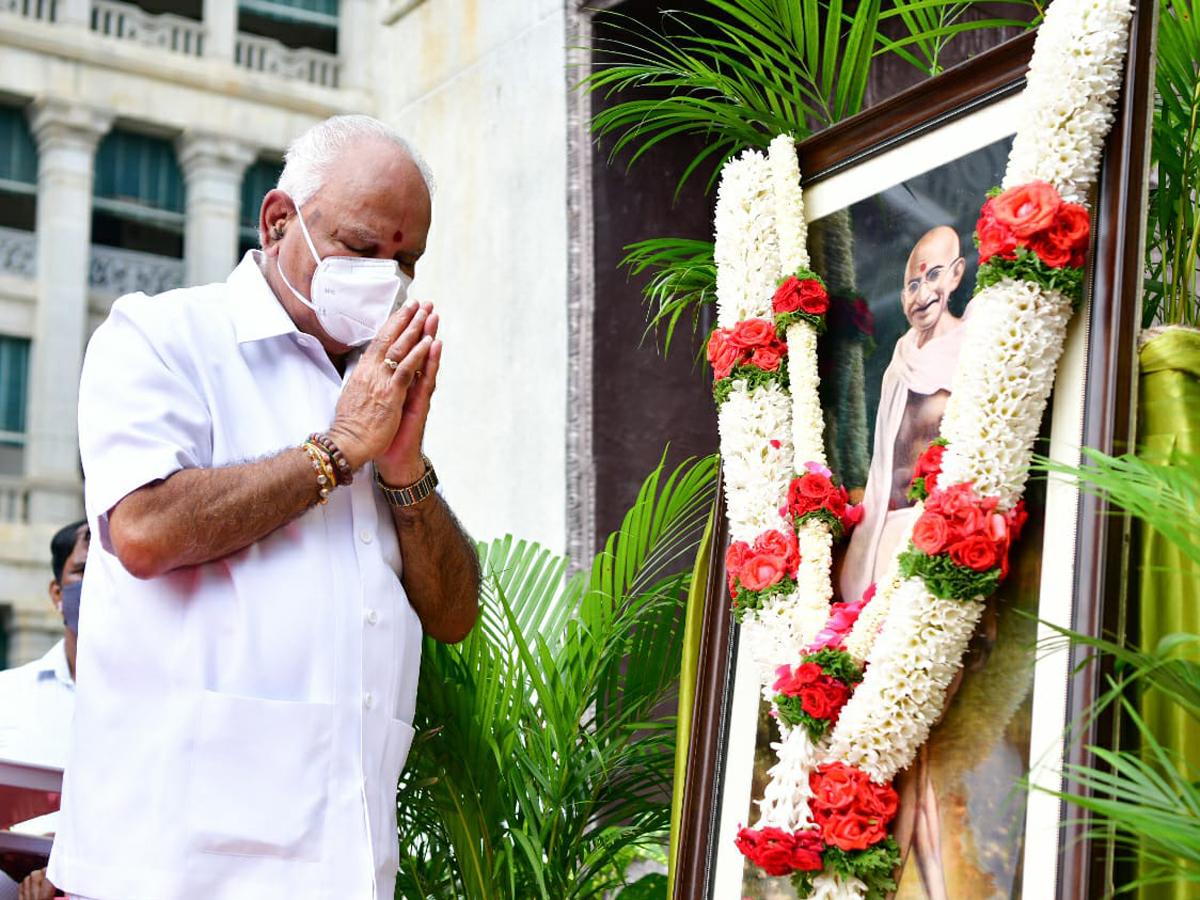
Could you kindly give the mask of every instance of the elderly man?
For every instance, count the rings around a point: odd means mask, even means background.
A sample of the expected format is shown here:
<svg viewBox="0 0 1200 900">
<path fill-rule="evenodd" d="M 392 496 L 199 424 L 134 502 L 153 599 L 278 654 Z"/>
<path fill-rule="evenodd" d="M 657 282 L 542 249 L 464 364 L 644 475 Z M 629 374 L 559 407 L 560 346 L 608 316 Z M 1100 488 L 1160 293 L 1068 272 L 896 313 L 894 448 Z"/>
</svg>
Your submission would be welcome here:
<svg viewBox="0 0 1200 900">
<path fill-rule="evenodd" d="M 261 202 L 261 251 L 250 252 L 223 284 L 119 299 L 87 348 L 80 390 L 80 436 L 89 520 L 99 543 L 89 567 L 75 746 L 64 785 L 63 820 L 51 859 L 50 878 L 72 896 L 105 900 L 182 900 L 186 898 L 379 898 L 392 896 L 397 862 L 395 785 L 410 746 L 422 631 L 443 642 L 463 639 L 477 617 L 478 560 L 441 496 L 420 445 L 443 351 L 430 303 L 401 302 L 425 247 L 431 218 L 430 182 L 424 163 L 400 137 L 375 119 L 350 115 L 321 123 L 291 144 L 278 185 Z"/>
<path fill-rule="evenodd" d="M 910 328 L 896 343 L 893 356 L 883 376 L 875 430 L 873 451 L 864 497 L 864 519 L 852 534 L 840 575 L 841 598 L 856 601 L 882 574 L 911 524 L 912 504 L 906 496 L 917 458 L 937 435 L 952 385 L 963 334 L 962 320 L 949 313 L 948 300 L 963 278 L 965 265 L 956 231 L 945 225 L 934 228 L 920 238 L 908 257 L 900 301 Z"/>
</svg>

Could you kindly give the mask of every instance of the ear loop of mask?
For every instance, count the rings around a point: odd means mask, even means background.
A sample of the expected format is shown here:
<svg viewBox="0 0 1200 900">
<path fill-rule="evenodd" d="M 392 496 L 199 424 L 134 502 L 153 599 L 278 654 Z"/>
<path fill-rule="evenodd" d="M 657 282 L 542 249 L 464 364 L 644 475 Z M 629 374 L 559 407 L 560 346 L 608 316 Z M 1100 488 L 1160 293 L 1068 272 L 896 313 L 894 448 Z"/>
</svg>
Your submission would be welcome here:
<svg viewBox="0 0 1200 900">
<path fill-rule="evenodd" d="M 307 230 L 299 205 L 293 200 L 293 205 L 296 210 L 298 222 L 306 242 L 318 266 L 322 261 Z M 291 283 L 276 257 L 276 266 L 285 284 L 297 299 L 312 310 L 316 311 L 316 307 L 312 300 L 303 296 Z"/>
</svg>

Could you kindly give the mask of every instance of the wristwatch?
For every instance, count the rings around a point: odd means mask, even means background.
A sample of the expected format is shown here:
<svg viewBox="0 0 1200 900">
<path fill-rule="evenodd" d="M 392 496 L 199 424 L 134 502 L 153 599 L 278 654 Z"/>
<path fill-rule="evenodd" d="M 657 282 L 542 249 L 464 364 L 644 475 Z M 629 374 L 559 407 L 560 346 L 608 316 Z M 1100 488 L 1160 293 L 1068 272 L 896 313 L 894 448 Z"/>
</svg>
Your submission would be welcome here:
<svg viewBox="0 0 1200 900">
<path fill-rule="evenodd" d="M 374 479 L 389 504 L 394 507 L 405 507 L 414 505 L 420 502 L 430 495 L 438 485 L 438 479 L 431 462 L 426 455 L 422 454 L 425 470 L 421 478 L 412 484 L 405 487 L 394 487 L 384 482 L 376 469 Z"/>
</svg>

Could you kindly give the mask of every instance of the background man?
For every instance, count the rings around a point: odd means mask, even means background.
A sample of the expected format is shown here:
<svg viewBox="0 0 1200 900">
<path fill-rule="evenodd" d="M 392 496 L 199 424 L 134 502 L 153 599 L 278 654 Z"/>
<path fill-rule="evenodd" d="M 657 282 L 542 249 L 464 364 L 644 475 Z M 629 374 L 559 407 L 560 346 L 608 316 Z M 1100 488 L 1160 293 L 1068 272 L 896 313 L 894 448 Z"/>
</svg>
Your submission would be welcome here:
<svg viewBox="0 0 1200 900">
<path fill-rule="evenodd" d="M 911 523 L 912 505 L 906 496 L 916 460 L 938 433 L 951 388 L 963 335 L 962 320 L 949 312 L 949 298 L 961 281 L 965 267 L 956 230 L 948 226 L 937 226 L 921 237 L 909 255 L 900 300 L 910 328 L 896 343 L 892 358 L 883 376 L 874 437 L 874 447 L 863 500 L 865 517 L 853 532 L 840 575 L 841 598 L 856 601 L 869 585 L 879 579 Z"/>
<path fill-rule="evenodd" d="M 64 636 L 41 658 L 18 668 L 0 672 L 0 757 L 61 768 L 66 762 L 75 697 L 74 677 L 76 657 L 80 592 L 87 558 L 90 535 L 86 520 L 64 526 L 53 536 L 50 546 L 53 577 L 49 585 L 50 600 L 64 620 Z"/>
<path fill-rule="evenodd" d="M 40 659 L 21 667 L 0 672 L 0 757 L 60 768 L 65 765 L 70 739 L 75 700 L 75 670 L 81 590 L 90 539 L 87 521 L 79 521 L 63 527 L 53 537 L 50 544 L 53 577 L 48 590 L 51 601 L 64 620 L 64 637 Z M 55 887 L 47 881 L 45 868 L 28 875 L 18 888 L 0 871 L 0 897 L 13 896 L 21 900 L 45 900 L 56 895 Z M 50 833 L 56 829 L 57 815 L 50 814 L 26 824 L 35 833 Z"/>
<path fill-rule="evenodd" d="M 63 819 L 51 859 L 50 878 L 72 896 L 107 899 L 391 897 L 397 861 L 395 784 L 409 747 L 422 633 L 453 642 L 467 635 L 477 614 L 478 562 L 473 548 L 439 495 L 420 444 L 443 352 L 431 303 L 405 302 L 395 313 L 425 247 L 431 216 L 430 175 L 415 151 L 380 121 L 352 115 L 327 120 L 292 143 L 278 185 L 261 202 L 261 250 L 249 253 L 224 284 L 119 299 L 87 348 L 80 390 L 80 436 L 89 520 L 100 542 L 85 580 L 88 605 L 75 743 L 64 784 Z"/>
</svg>

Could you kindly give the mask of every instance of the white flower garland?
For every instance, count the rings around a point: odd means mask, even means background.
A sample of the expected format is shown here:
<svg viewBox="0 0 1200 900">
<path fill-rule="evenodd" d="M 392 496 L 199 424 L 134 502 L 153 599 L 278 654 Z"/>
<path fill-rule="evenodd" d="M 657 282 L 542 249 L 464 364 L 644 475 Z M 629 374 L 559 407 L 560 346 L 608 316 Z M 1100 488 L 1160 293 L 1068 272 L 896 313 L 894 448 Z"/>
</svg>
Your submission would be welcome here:
<svg viewBox="0 0 1200 900">
<path fill-rule="evenodd" d="M 768 162 L 760 152 L 749 150 L 725 164 L 719 186 L 714 222 L 715 234 L 714 259 L 717 266 L 716 296 L 718 324 L 726 328 L 749 318 L 771 315 L 770 301 L 781 273 L 775 211 L 775 202 Z"/>
<path fill-rule="evenodd" d="M 779 509 L 785 502 L 792 471 L 792 451 L 790 437 L 791 399 L 787 392 L 774 383 L 748 390 L 745 380 L 735 380 L 729 396 L 718 412 L 718 425 L 731 539 L 751 541 L 763 531 L 780 525 Z"/>
<path fill-rule="evenodd" d="M 1040 27 L 1030 67 L 1015 139 L 1002 186 L 1006 189 L 1039 180 L 1055 185 L 1064 201 L 1086 205 L 1088 192 L 1097 175 L 1103 142 L 1113 122 L 1115 101 L 1121 85 L 1126 38 L 1131 9 L 1123 0 L 1077 0 L 1061 11 L 1050 7 Z"/>
<path fill-rule="evenodd" d="M 819 762 L 842 763 L 866 772 L 876 783 L 886 783 L 911 762 L 942 713 L 947 692 L 984 608 L 982 598 L 943 599 L 930 593 L 921 577 L 900 577 L 895 558 L 844 644 L 853 658 L 869 662 L 865 676 L 820 745 L 814 745 L 803 728 L 781 727 L 783 739 L 773 746 L 779 756 L 760 806 L 760 824 L 796 832 L 809 826 L 810 774 Z M 1006 278 L 976 296 L 941 433 L 948 441 L 938 484 L 973 483 L 978 496 L 998 498 L 1001 510 L 1015 506 L 1022 493 L 1031 450 L 1051 388 L 1072 307 L 1068 299 L 1035 283 Z M 1103 139 L 1112 122 L 1130 12 L 1126 0 L 1056 0 L 1041 27 L 1023 101 L 1025 105 L 1003 187 L 1049 181 L 1065 201 L 1084 204 L 1098 168 Z M 823 422 L 816 390 L 816 333 L 806 322 L 788 328 L 790 395 L 773 385 L 748 393 L 737 380 L 719 418 L 732 537 L 747 541 L 778 524 L 793 469 L 804 472 L 804 462 L 824 462 Z M 780 276 L 808 266 L 798 173 L 790 138 L 773 140 L 768 158 L 751 150 L 725 166 L 717 203 L 718 320 L 724 328 L 750 317 L 771 315 L 769 299 Z M 825 523 L 807 522 L 798 535 L 801 559 L 795 591 L 772 599 L 743 623 L 743 638 L 758 664 L 764 690 L 779 663 L 791 664 L 824 623 L 832 593 L 828 571 L 832 541 Z M 813 898 L 863 898 L 867 884 L 828 871 L 812 874 Z"/>
</svg>

